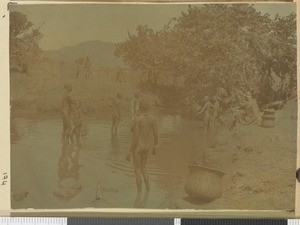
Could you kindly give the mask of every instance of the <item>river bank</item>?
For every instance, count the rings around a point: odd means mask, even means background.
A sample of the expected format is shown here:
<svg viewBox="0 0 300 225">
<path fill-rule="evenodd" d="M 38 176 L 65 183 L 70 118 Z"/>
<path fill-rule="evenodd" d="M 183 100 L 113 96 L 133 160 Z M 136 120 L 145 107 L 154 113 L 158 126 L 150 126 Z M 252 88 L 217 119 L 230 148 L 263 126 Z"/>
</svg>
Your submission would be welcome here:
<svg viewBox="0 0 300 225">
<path fill-rule="evenodd" d="M 189 198 L 187 195 L 183 195 L 184 189 L 184 185 L 178 185 L 175 192 L 177 196 L 167 201 L 167 205 L 172 208 L 181 209 L 191 208 L 202 209 L 238 209 L 267 210 L 271 209 L 276 210 L 293 210 L 295 206 L 295 178 L 297 147 L 297 100 L 292 100 L 287 103 L 283 109 L 276 112 L 276 119 L 274 128 L 266 128 L 255 125 L 239 125 L 234 128 L 232 132 L 225 130 L 220 131 L 217 136 L 217 143 L 215 147 L 208 150 L 204 153 L 212 165 L 227 174 L 223 178 L 223 194 L 221 198 L 209 203 L 202 203 Z"/>
</svg>

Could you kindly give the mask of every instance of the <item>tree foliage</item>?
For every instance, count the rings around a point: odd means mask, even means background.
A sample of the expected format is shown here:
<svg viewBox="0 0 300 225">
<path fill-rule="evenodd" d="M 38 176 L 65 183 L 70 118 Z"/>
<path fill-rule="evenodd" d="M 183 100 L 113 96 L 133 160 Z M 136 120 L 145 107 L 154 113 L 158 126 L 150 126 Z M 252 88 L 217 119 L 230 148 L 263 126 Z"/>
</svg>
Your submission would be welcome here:
<svg viewBox="0 0 300 225">
<path fill-rule="evenodd" d="M 261 104 L 281 98 L 286 97 L 296 80 L 296 15 L 293 13 L 286 17 L 277 16 L 273 19 L 267 14 L 263 15 L 251 5 L 241 4 L 210 4 L 201 6 L 189 6 L 185 13 L 169 21 L 162 30 L 155 31 L 146 25 L 138 25 L 136 34 L 128 34 L 128 39 L 121 43 L 117 44 L 115 54 L 133 69 L 145 76 L 144 82 L 153 90 L 160 91 L 161 96 L 170 95 L 177 95 L 176 102 L 191 97 L 201 98 L 205 95 L 215 95 L 218 89 L 223 88 L 229 93 L 241 87 L 255 94 Z M 173 90 L 173 93 L 163 93 L 167 90 Z"/>
<path fill-rule="evenodd" d="M 28 20 L 27 16 L 17 11 L 10 12 L 10 61 L 11 67 L 15 67 L 19 69 L 23 72 L 28 73 L 29 66 L 33 64 L 35 60 L 39 57 L 41 50 L 39 46 L 39 42 L 42 37 L 42 33 L 40 32 L 39 28 L 34 28 L 33 23 Z"/>
</svg>

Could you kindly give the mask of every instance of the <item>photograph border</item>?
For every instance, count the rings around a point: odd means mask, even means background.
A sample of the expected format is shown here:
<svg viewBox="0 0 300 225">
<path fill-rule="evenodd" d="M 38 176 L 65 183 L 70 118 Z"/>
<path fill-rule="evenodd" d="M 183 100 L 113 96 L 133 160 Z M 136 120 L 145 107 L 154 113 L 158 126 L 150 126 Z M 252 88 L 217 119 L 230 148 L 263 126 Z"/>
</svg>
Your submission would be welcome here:
<svg viewBox="0 0 300 225">
<path fill-rule="evenodd" d="M 17 210 L 11 210 L 10 172 L 10 122 L 9 77 L 9 4 L 31 5 L 32 4 L 190 4 L 240 4 L 253 3 L 258 4 L 262 3 L 267 4 L 291 4 L 287 2 L 234 2 L 199 2 L 195 1 L 183 2 L 169 2 L 165 3 L 157 2 L 125 2 L 121 1 L 115 2 L 55 2 L 47 1 L 43 2 L 31 1 L 16 1 L 10 2 L 6 0 L 2 0 L 3 3 L 0 4 L 0 31 L 6 35 L 0 35 L 0 49 L 1 53 L 0 58 L 0 66 L 1 70 L 0 83 L 0 107 L 1 111 L 0 124 L 1 130 L 0 141 L 1 145 L 0 156 L 0 180 L 3 173 L 8 173 L 8 181 L 6 185 L 0 186 L 0 215 L 3 216 L 9 215 L 14 216 L 77 216 L 93 217 L 95 216 L 108 217 L 174 217 L 229 218 L 235 217 L 242 218 L 248 217 L 283 218 L 287 218 L 300 217 L 300 183 L 295 180 L 296 186 L 295 207 L 295 211 L 275 210 L 168 210 L 163 209 L 159 210 L 145 209 L 113 209 L 93 208 L 71 209 L 39 210 L 35 209 Z M 294 2 L 297 6 L 297 64 L 300 65 L 299 44 L 299 12 L 300 14 L 299 2 Z M 300 144 L 299 140 L 300 136 L 299 118 L 297 121 L 297 168 L 300 168 Z M 297 92 L 299 96 L 300 92 L 300 85 L 298 81 L 300 69 L 298 65 L 297 67 Z M 298 119 L 300 115 L 299 110 L 299 97 L 298 98 Z"/>
</svg>

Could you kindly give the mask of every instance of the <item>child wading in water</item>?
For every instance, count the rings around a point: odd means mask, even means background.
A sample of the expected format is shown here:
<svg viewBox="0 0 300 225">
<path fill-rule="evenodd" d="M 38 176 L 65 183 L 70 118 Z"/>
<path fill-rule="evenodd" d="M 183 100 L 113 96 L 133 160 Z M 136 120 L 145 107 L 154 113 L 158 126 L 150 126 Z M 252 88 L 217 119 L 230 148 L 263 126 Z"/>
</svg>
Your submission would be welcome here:
<svg viewBox="0 0 300 225">
<path fill-rule="evenodd" d="M 148 113 L 150 106 L 149 101 L 142 99 L 139 105 L 140 113 L 132 128 L 133 135 L 131 148 L 126 158 L 129 162 L 133 155 L 133 162 L 135 170 L 136 181 L 138 192 L 142 192 L 142 177 L 144 178 L 145 186 L 147 191 L 151 190 L 150 189 L 149 179 L 146 167 L 148 155 L 151 149 L 152 154 L 155 155 L 158 142 L 158 136 L 157 125 L 155 119 L 151 116 Z M 154 140 L 154 146 L 152 145 Z"/>
<path fill-rule="evenodd" d="M 63 144 L 65 142 L 69 142 L 70 135 L 71 129 L 71 114 L 72 108 L 75 103 L 75 102 L 71 94 L 72 90 L 72 86 L 69 84 L 65 84 L 64 87 L 64 92 L 62 98 L 62 111 L 61 109 L 63 122 L 62 140 Z"/>
<path fill-rule="evenodd" d="M 75 103 L 75 104 L 71 113 L 72 125 L 71 133 L 70 134 L 71 141 L 73 144 L 74 140 L 74 136 L 75 136 L 78 147 L 81 147 L 81 142 L 80 137 L 82 126 L 82 116 L 81 107 L 81 103 L 78 99 Z"/>
</svg>

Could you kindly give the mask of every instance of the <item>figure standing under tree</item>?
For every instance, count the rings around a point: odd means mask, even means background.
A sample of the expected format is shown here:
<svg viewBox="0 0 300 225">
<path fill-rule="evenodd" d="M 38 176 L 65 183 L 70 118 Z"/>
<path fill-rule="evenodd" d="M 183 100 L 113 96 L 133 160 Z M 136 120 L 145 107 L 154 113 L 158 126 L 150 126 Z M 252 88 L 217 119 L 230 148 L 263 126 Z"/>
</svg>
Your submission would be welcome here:
<svg viewBox="0 0 300 225">
<path fill-rule="evenodd" d="M 210 101 L 208 96 L 207 95 L 204 99 L 205 103 L 201 110 L 200 109 L 199 115 L 203 113 L 204 113 L 203 123 L 205 131 L 205 133 L 206 147 L 210 147 L 211 143 L 211 128 L 210 124 L 211 120 L 211 110 L 213 107 L 213 106 Z"/>
<path fill-rule="evenodd" d="M 112 121 L 111 134 L 111 138 L 114 139 L 117 137 L 119 124 L 120 123 L 122 118 L 121 111 L 121 102 L 123 97 L 122 94 L 118 93 L 116 99 L 115 97 L 112 101 L 111 107 L 110 105 L 112 116 Z"/>
</svg>

